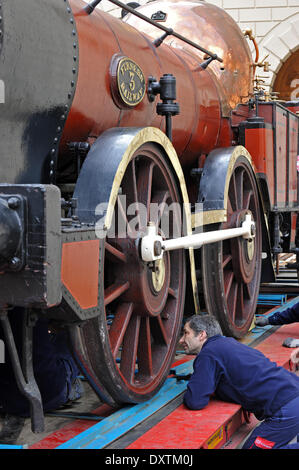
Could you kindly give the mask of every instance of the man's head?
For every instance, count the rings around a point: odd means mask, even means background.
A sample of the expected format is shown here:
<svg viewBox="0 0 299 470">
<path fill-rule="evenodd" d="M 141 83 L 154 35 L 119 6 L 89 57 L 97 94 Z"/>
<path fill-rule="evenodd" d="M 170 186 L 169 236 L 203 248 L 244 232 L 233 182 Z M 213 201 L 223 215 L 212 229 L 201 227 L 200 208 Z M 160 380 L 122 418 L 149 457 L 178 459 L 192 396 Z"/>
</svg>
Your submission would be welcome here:
<svg viewBox="0 0 299 470">
<path fill-rule="evenodd" d="M 215 318 L 209 315 L 194 315 L 188 318 L 184 326 L 183 335 L 179 342 L 184 348 L 186 354 L 198 354 L 201 350 L 203 345 L 206 341 L 209 338 L 216 335 L 222 335 L 222 331 L 218 322 Z"/>
</svg>

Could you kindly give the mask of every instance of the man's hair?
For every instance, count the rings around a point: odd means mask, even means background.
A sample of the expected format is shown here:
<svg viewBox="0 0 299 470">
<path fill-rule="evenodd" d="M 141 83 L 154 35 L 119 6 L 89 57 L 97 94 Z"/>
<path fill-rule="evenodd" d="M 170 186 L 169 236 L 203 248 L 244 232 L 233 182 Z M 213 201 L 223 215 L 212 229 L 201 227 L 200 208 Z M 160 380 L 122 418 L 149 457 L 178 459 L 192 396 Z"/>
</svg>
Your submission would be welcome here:
<svg viewBox="0 0 299 470">
<path fill-rule="evenodd" d="M 200 331 L 205 331 L 207 335 L 208 338 L 217 335 L 223 335 L 221 328 L 216 318 L 210 315 L 205 315 L 197 314 L 199 315 L 194 315 L 188 318 L 187 317 L 186 323 L 188 323 L 190 328 L 198 335 Z"/>
</svg>

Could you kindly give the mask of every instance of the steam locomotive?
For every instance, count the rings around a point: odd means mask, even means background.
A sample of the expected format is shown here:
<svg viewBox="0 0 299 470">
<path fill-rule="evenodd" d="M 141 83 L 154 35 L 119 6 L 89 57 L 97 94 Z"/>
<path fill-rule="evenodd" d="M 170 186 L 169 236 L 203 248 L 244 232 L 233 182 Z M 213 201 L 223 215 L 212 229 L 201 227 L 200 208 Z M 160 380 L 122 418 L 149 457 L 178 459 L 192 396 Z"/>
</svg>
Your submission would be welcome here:
<svg viewBox="0 0 299 470">
<path fill-rule="evenodd" d="M 1 280 L 0 287 L 1 321 L 15 369 L 17 383 L 33 405 L 39 401 L 31 360 L 32 332 L 36 318 L 43 317 L 68 330 L 73 354 L 86 378 L 100 398 L 107 403 L 134 403 L 147 400 L 157 392 L 169 373 L 182 323 L 183 314 L 207 312 L 217 317 L 225 334 L 241 339 L 252 325 L 261 280 L 272 281 L 275 277 L 273 260 L 279 252 L 298 252 L 298 195 L 297 172 L 299 103 L 274 101 L 253 84 L 257 63 L 253 61 L 247 39 L 230 16 L 219 8 L 201 0 L 151 2 L 135 10 L 116 0 L 110 1 L 128 12 L 123 21 L 95 8 L 99 0 L 87 4 L 81 0 L 1 0 L 0 28 L 0 155 L 1 163 L 0 208 L 1 227 L 0 248 Z M 25 361 L 22 369 L 9 323 L 8 311 L 15 306 L 23 308 L 24 335 L 23 346 Z"/>
</svg>

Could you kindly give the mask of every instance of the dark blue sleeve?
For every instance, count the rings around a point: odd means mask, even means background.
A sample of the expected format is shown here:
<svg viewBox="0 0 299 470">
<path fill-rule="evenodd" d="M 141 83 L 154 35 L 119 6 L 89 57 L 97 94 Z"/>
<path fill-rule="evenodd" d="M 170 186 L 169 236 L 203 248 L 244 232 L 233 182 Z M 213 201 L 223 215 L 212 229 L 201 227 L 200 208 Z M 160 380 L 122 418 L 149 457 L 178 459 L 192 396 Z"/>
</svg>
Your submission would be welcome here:
<svg viewBox="0 0 299 470">
<path fill-rule="evenodd" d="M 210 397 L 215 391 L 217 382 L 216 376 L 217 367 L 214 359 L 201 353 L 200 353 L 194 363 L 194 371 L 187 386 L 187 390 L 184 396 L 184 402 L 187 407 L 191 409 L 201 409 L 208 405 Z"/>
<path fill-rule="evenodd" d="M 296 322 L 299 322 L 299 302 L 293 306 L 283 311 L 279 311 L 274 313 L 274 314 L 269 317 L 269 323 L 272 325 L 279 325 L 288 324 Z"/>
</svg>

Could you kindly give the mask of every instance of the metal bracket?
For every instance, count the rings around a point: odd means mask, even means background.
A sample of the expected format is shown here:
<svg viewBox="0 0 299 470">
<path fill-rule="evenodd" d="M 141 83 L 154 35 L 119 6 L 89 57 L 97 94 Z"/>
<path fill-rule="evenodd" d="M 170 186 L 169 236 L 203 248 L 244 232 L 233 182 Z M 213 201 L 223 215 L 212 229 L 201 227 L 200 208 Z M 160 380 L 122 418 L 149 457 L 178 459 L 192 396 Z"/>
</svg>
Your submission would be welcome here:
<svg viewBox="0 0 299 470">
<path fill-rule="evenodd" d="M 39 433 L 44 431 L 44 418 L 42 401 L 39 389 L 34 377 L 32 354 L 32 347 L 33 341 L 32 337 L 33 325 L 35 318 L 33 319 L 31 310 L 25 309 L 23 317 L 23 360 L 21 365 L 14 338 L 8 317 L 8 313 L 5 309 L 0 312 L 0 321 L 2 325 L 5 339 L 10 356 L 17 385 L 20 391 L 28 400 L 30 404 L 31 414 L 31 428 L 34 433 Z"/>
<path fill-rule="evenodd" d="M 87 155 L 90 149 L 90 144 L 86 142 L 70 142 L 68 145 L 69 150 L 71 155 L 72 155 L 76 162 L 77 170 L 77 175 L 78 177 L 83 163 L 83 162 Z"/>
</svg>

